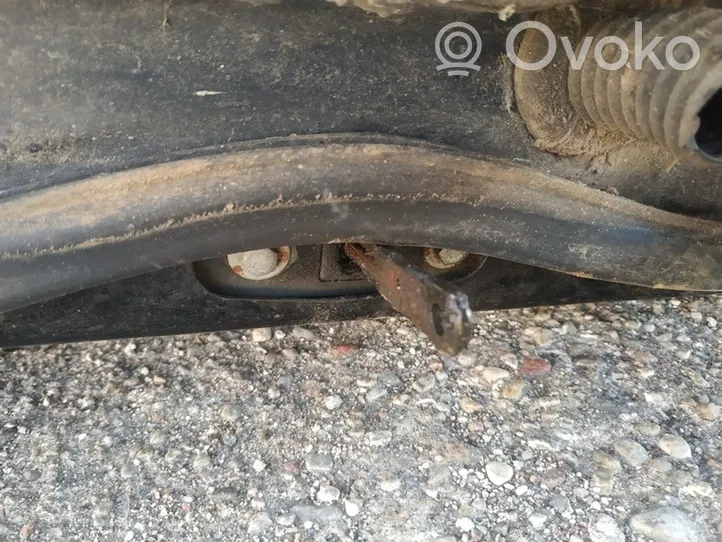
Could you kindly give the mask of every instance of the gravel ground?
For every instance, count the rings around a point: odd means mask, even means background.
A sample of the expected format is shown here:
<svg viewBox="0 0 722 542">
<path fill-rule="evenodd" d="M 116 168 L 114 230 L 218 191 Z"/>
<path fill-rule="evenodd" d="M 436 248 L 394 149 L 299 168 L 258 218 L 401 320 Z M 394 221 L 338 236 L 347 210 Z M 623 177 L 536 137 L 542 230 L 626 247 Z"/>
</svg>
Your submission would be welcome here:
<svg viewBox="0 0 722 542">
<path fill-rule="evenodd" d="M 435 352 L 421 334 L 402 318 L 291 328 L 59 346 L 0 352 L 0 540 L 290 540 L 439 541 L 686 542 L 722 540 L 722 357 L 721 297 L 575 306 L 478 314 L 479 328 L 468 353 L 452 359 Z"/>
</svg>

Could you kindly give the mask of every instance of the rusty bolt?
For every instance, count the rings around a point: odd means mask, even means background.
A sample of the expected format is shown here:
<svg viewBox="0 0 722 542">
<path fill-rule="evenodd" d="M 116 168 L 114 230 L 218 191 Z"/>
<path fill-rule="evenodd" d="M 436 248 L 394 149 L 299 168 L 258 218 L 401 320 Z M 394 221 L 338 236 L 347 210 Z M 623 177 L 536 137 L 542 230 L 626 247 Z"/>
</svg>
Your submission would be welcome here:
<svg viewBox="0 0 722 542">
<path fill-rule="evenodd" d="M 254 250 L 229 254 L 227 257 L 228 264 L 237 275 L 248 280 L 266 280 L 274 277 L 280 274 L 288 265 L 290 261 L 291 251 L 290 247 L 271 248 Z"/>
</svg>

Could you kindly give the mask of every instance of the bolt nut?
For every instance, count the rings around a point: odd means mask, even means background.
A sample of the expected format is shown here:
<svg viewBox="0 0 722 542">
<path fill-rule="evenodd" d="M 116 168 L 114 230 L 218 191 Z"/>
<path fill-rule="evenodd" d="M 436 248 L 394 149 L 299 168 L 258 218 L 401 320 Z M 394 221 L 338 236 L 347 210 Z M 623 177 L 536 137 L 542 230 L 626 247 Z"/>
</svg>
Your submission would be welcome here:
<svg viewBox="0 0 722 542">
<path fill-rule="evenodd" d="M 227 261 L 234 273 L 243 278 L 250 280 L 266 280 L 279 275 L 288 265 L 291 259 L 291 247 L 277 247 L 235 253 L 227 255 Z"/>
<path fill-rule="evenodd" d="M 441 249 L 438 254 L 439 258 L 445 265 L 454 266 L 460 264 L 469 254 L 466 252 L 450 249 Z"/>
<path fill-rule="evenodd" d="M 424 248 L 424 257 L 426 262 L 432 267 L 436 269 L 447 269 L 452 268 L 460 264 L 469 256 L 468 252 L 450 249 Z"/>
</svg>

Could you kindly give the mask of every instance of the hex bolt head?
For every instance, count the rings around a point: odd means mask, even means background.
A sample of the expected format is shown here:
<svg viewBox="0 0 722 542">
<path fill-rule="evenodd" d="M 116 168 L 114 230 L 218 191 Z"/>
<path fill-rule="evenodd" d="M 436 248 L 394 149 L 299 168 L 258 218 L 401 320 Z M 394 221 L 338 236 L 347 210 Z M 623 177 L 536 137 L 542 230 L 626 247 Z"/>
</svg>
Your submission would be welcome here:
<svg viewBox="0 0 722 542">
<path fill-rule="evenodd" d="M 454 266 L 460 263 L 468 256 L 467 252 L 451 249 L 441 249 L 438 253 L 439 258 L 445 265 Z"/>
<path fill-rule="evenodd" d="M 248 280 L 266 280 L 280 274 L 287 266 L 290 260 L 291 251 L 290 247 L 280 247 L 278 248 L 271 248 L 254 250 L 229 254 L 227 260 L 234 273 Z"/>
</svg>

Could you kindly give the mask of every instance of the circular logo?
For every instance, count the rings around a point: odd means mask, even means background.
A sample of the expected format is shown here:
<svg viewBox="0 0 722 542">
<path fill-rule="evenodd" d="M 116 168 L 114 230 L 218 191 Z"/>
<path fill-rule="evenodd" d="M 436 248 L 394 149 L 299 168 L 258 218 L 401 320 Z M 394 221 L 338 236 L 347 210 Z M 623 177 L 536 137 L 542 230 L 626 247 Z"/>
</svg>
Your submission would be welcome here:
<svg viewBox="0 0 722 542">
<path fill-rule="evenodd" d="M 475 28 L 467 23 L 461 22 L 453 22 L 444 26 L 437 34 L 435 42 L 435 49 L 437 57 L 441 62 L 436 71 L 449 70 L 448 75 L 469 75 L 470 68 L 477 71 L 481 68 L 475 64 L 482 52 L 482 41 L 481 37 Z M 464 44 L 463 51 L 455 52 L 452 48 L 452 44 L 455 40 Z"/>
</svg>

